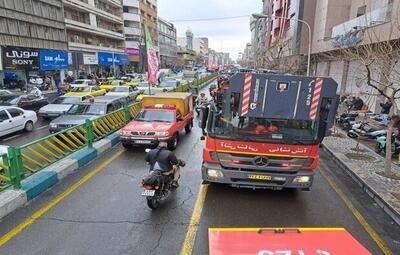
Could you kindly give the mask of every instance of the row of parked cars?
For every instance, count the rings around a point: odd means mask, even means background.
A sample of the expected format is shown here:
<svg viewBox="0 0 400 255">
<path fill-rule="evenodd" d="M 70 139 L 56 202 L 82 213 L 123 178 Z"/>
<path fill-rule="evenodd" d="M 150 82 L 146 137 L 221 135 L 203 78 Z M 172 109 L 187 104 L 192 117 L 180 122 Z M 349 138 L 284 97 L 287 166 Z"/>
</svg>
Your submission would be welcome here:
<svg viewBox="0 0 400 255">
<path fill-rule="evenodd" d="M 34 126 L 38 119 L 38 116 L 51 121 L 49 127 L 50 132 L 57 132 L 75 125 L 83 124 L 86 119 L 93 119 L 119 109 L 128 104 L 141 101 L 145 97 L 174 89 L 183 84 L 189 81 L 174 77 L 165 77 L 163 81 L 154 86 L 141 79 L 133 79 L 133 77 L 121 77 L 121 79 L 108 78 L 107 80 L 100 80 L 100 83 L 90 80 L 77 80 L 70 84 L 71 88 L 69 92 L 64 95 L 57 97 L 51 104 L 44 96 L 34 94 L 16 95 L 6 90 L 0 91 L 0 137 L 21 130 L 32 131 Z"/>
</svg>

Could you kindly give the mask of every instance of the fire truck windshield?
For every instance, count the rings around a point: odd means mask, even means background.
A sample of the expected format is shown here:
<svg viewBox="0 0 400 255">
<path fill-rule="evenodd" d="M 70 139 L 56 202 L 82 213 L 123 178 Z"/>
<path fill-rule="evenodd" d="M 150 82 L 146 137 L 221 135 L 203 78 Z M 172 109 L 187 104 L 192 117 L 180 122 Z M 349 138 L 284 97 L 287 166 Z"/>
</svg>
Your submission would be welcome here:
<svg viewBox="0 0 400 255">
<path fill-rule="evenodd" d="M 317 126 L 314 121 L 306 120 L 268 119 L 264 118 L 244 117 L 236 117 L 229 119 L 224 118 L 222 115 L 216 115 L 213 120 L 210 127 L 211 135 L 222 138 L 226 138 L 250 141 L 258 141 L 291 144 L 315 144 L 317 139 Z"/>
</svg>

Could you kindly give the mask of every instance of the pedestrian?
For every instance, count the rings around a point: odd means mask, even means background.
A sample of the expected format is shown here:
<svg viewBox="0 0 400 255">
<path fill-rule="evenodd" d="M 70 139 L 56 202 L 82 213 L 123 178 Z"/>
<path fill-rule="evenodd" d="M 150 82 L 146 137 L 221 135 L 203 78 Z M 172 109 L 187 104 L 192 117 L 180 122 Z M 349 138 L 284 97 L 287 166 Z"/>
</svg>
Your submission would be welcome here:
<svg viewBox="0 0 400 255">
<path fill-rule="evenodd" d="M 386 101 L 385 103 L 380 103 L 381 108 L 382 107 L 381 111 L 382 123 L 387 126 L 388 124 L 388 118 L 392 104 L 390 101 Z"/>
</svg>

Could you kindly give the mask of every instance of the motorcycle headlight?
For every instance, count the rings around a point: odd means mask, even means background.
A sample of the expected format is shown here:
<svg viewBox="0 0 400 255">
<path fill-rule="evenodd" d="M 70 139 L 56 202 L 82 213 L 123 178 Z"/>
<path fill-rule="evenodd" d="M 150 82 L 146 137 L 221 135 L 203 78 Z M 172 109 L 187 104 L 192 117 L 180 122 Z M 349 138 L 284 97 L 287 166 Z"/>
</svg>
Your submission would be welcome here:
<svg viewBox="0 0 400 255">
<path fill-rule="evenodd" d="M 57 128 L 57 124 L 55 123 L 50 123 L 49 127 L 50 125 L 50 128 L 55 129 Z"/>
<path fill-rule="evenodd" d="M 169 134 L 169 132 L 167 131 L 163 131 L 161 132 L 155 132 L 155 136 L 160 136 L 161 137 L 170 135 Z"/>
</svg>

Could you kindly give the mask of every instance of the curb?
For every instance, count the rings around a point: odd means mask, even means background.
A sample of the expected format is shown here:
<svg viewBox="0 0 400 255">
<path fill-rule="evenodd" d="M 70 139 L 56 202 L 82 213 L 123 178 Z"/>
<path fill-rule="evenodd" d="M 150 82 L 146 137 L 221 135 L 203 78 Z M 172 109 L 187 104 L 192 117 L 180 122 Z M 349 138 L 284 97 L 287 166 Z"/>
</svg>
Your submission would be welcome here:
<svg viewBox="0 0 400 255">
<path fill-rule="evenodd" d="M 386 214 L 390 217 L 400 226 L 400 214 L 396 212 L 396 210 L 381 197 L 380 197 L 378 193 L 365 182 L 357 175 L 342 161 L 325 145 L 322 142 L 322 148 L 328 155 L 332 157 L 333 160 L 338 166 L 341 170 L 345 171 L 345 173 L 351 177 L 360 188 L 368 194 L 378 205 L 378 206 L 382 208 Z"/>
<path fill-rule="evenodd" d="M 26 205 L 26 203 L 39 195 L 59 182 L 68 175 L 73 173 L 81 167 L 91 162 L 104 152 L 111 148 L 119 142 L 119 133 L 118 131 L 94 143 L 92 148 L 84 148 L 61 160 L 51 165 L 39 172 L 25 179 L 21 182 L 22 187 L 20 190 L 10 189 L 4 191 L 0 193 L 0 220 L 15 210 Z"/>
</svg>

